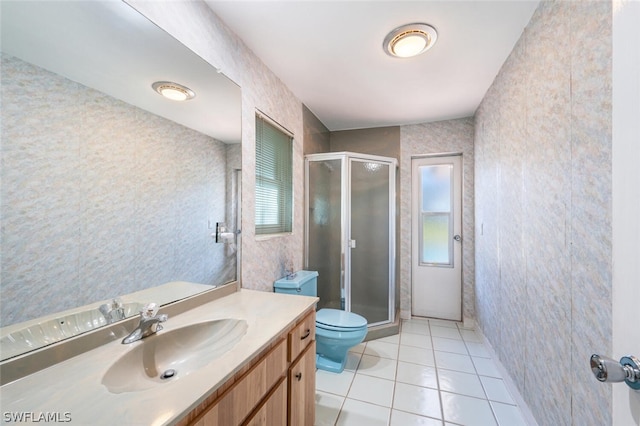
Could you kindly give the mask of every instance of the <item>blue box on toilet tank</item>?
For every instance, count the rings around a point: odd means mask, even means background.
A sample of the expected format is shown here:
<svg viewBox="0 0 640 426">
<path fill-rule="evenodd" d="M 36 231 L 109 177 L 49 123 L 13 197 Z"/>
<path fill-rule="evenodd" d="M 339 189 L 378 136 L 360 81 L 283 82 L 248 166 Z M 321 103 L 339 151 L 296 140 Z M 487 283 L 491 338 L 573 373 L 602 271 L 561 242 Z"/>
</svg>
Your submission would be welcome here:
<svg viewBox="0 0 640 426">
<path fill-rule="evenodd" d="M 293 274 L 289 277 L 284 277 L 274 282 L 274 292 L 279 293 L 312 296 L 317 296 L 317 283 L 318 271 L 310 271 L 302 270 Z"/>
</svg>

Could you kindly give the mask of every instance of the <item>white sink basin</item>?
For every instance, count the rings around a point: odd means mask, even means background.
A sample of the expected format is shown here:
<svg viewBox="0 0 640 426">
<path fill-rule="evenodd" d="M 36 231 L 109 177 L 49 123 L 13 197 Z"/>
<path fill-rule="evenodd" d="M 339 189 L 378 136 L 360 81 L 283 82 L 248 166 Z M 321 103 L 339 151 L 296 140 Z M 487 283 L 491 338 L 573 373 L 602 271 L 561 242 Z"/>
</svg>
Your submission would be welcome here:
<svg viewBox="0 0 640 426">
<path fill-rule="evenodd" d="M 194 324 L 169 331 L 161 331 L 138 342 L 132 343 L 135 347 L 117 360 L 108 370 L 103 377 L 102 384 L 112 393 L 137 392 L 175 381 L 196 371 L 233 348 L 242 338 L 246 334 L 247 324 L 245 320 L 231 319 L 220 319 Z"/>
</svg>

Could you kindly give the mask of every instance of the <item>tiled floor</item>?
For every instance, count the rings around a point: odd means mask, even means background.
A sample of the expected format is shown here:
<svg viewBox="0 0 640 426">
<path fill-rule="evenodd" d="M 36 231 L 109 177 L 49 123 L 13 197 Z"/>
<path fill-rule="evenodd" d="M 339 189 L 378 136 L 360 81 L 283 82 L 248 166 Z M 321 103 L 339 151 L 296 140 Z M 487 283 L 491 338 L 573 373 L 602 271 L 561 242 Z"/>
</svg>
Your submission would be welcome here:
<svg viewBox="0 0 640 426">
<path fill-rule="evenodd" d="M 465 329 L 459 323 L 437 320 L 414 319 L 402 322 L 401 334 L 361 344 L 351 350 L 345 372 L 336 374 L 318 370 L 316 377 L 316 425 L 341 425 L 360 426 L 389 425 L 410 426 L 414 425 L 443 426 L 462 425 L 475 426 L 513 426 L 526 425 L 524 417 L 511 396 L 481 339 L 473 330 Z"/>
</svg>

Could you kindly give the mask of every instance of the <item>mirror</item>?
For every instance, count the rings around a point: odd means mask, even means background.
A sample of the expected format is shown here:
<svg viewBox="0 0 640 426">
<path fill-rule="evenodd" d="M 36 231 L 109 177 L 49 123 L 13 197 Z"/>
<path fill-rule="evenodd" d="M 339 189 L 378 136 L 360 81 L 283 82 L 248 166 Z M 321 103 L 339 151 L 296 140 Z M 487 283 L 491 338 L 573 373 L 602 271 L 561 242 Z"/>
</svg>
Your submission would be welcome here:
<svg viewBox="0 0 640 426">
<path fill-rule="evenodd" d="M 1 137 L 0 260 L 0 323 L 3 338 L 13 331 L 36 326 L 21 337 L 25 350 L 35 349 L 45 333 L 70 327 L 80 331 L 139 312 L 139 304 L 150 302 L 167 303 L 216 286 L 237 282 L 237 238 L 236 215 L 239 197 L 241 89 L 204 60 L 121 1 L 70 2 L 66 1 L 2 1 Z M 195 91 L 195 98 L 182 102 L 165 99 L 151 88 L 155 81 L 172 81 Z M 2 341 L 0 359 L 15 356 Z M 216 227 L 226 230 L 225 238 L 215 238 Z"/>
</svg>

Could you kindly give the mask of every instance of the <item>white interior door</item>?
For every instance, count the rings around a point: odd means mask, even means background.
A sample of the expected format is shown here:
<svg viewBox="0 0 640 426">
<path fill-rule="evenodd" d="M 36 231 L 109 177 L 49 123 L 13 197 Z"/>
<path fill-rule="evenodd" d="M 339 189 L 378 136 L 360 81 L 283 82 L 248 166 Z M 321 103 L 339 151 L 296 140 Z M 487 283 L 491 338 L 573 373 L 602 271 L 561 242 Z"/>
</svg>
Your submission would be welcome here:
<svg viewBox="0 0 640 426">
<path fill-rule="evenodd" d="M 462 274 L 461 255 L 462 251 L 461 216 L 462 199 L 461 156 L 456 155 L 412 159 L 412 315 L 461 321 L 462 307 Z"/>
</svg>

